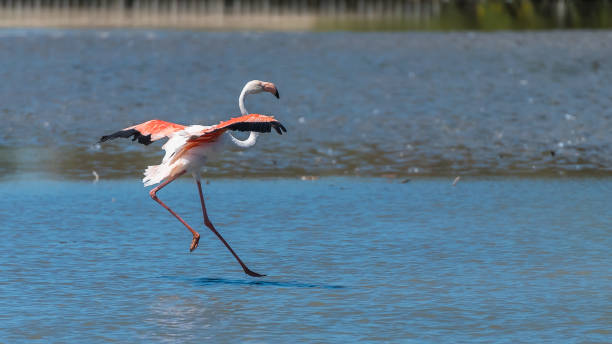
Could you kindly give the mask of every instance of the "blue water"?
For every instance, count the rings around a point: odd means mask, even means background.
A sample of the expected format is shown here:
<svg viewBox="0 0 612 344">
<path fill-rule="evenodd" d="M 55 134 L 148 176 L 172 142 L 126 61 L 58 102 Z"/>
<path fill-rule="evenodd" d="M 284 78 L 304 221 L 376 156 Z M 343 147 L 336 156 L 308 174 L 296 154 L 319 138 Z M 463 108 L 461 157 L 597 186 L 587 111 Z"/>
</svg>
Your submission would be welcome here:
<svg viewBox="0 0 612 344">
<path fill-rule="evenodd" d="M 123 128 L 155 118 L 186 124 L 212 125 L 239 114 L 237 99 L 244 84 L 251 79 L 274 81 L 280 92 L 280 100 L 267 93 L 247 97 L 246 106 L 250 112 L 272 114 L 288 128 L 287 135 L 264 135 L 258 141 L 257 147 L 240 155 L 222 154 L 217 161 L 209 161 L 207 175 L 219 178 L 257 177 L 346 176 L 382 177 L 386 175 L 454 177 L 460 175 L 612 176 L 612 99 L 609 94 L 612 77 L 612 31 L 559 31 L 479 33 L 462 32 L 452 33 L 276 33 L 115 30 L 0 30 L 0 178 L 44 171 L 53 178 L 89 179 L 94 169 L 102 178 L 129 178 L 161 160 L 160 142 L 146 147 L 124 140 L 95 145 L 99 138 Z"/>
<path fill-rule="evenodd" d="M 0 182 L 0 214 L 3 239 L 0 243 L 0 343 L 91 342 L 219 342 L 223 343 L 322 342 L 536 342 L 610 342 L 612 338 L 611 212 L 612 180 L 592 178 L 564 179 L 461 179 L 454 188 L 447 179 L 414 179 L 403 183 L 395 179 L 325 178 L 313 181 L 290 179 L 213 180 L 204 188 L 211 220 L 252 270 L 269 275 L 259 279 L 246 276 L 217 238 L 203 226 L 196 187 L 189 179 L 177 181 L 158 194 L 203 235 L 198 250 L 188 253 L 191 237 L 185 228 L 150 198 L 137 179 L 91 182 L 40 180 L 27 178 Z"/>
</svg>

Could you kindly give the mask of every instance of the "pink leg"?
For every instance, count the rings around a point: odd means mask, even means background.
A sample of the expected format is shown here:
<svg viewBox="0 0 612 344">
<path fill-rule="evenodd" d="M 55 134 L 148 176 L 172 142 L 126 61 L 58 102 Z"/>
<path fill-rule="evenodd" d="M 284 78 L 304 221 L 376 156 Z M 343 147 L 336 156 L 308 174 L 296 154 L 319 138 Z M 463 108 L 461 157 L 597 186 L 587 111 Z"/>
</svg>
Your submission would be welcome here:
<svg viewBox="0 0 612 344">
<path fill-rule="evenodd" d="M 246 274 L 253 277 L 262 277 L 266 275 L 256 273 L 250 270 L 241 260 L 231 247 L 214 227 L 212 223 L 208 218 L 203 195 L 200 181 L 196 180 L 197 185 L 201 202 L 204 220 L 205 225 L 219 238 L 228 249 L 231 253 L 236 259 L 243 269 Z"/>
<path fill-rule="evenodd" d="M 177 214 L 166 205 L 157 197 L 156 193 L 164 187 L 185 173 L 184 171 L 172 177 L 150 191 L 151 198 L 157 202 L 167 210 L 181 222 L 193 235 L 193 239 L 190 248 L 190 252 L 197 248 L 200 238 L 200 234 L 194 230 Z"/>
</svg>

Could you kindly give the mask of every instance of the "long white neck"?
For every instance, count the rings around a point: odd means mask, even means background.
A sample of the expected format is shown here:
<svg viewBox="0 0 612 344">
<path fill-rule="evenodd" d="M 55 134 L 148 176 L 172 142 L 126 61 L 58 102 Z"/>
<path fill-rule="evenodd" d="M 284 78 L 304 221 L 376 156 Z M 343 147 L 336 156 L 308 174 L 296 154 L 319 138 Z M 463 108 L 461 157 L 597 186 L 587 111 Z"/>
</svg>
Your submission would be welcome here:
<svg viewBox="0 0 612 344">
<path fill-rule="evenodd" d="M 257 137 L 258 137 L 260 133 L 251 131 L 249 137 L 245 140 L 240 140 L 236 138 L 230 133 L 228 133 L 233 143 L 242 148 L 247 148 L 251 147 L 256 144 Z M 244 100 L 247 94 L 247 87 L 244 87 L 239 97 L 239 106 L 242 116 L 248 115 L 248 111 L 246 109 L 244 104 Z"/>
<path fill-rule="evenodd" d="M 228 133 L 233 143 L 242 148 L 248 148 L 254 146 L 256 143 L 257 138 L 259 134 L 260 133 L 251 131 L 249 137 L 245 140 L 240 140 L 236 138 L 230 133 Z"/>
<path fill-rule="evenodd" d="M 239 106 L 241 113 L 243 116 L 248 115 L 248 111 L 246 109 L 244 104 L 244 100 L 247 94 L 247 89 L 248 88 L 244 87 L 239 97 Z"/>
</svg>

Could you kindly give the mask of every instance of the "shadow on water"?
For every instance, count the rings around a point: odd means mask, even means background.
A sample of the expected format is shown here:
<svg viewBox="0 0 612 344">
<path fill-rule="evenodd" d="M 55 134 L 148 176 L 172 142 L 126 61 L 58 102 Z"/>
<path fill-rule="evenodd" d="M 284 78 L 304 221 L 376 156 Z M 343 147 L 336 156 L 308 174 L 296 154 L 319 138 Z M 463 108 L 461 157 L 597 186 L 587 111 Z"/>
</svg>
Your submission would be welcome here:
<svg viewBox="0 0 612 344">
<path fill-rule="evenodd" d="M 205 277 L 199 278 L 183 278 L 175 276 L 162 276 L 161 278 L 173 280 L 185 280 L 199 286 L 224 285 L 244 285 L 276 287 L 297 288 L 308 288 L 331 289 L 343 289 L 347 286 L 306 283 L 293 281 L 279 281 L 257 280 L 236 279 L 214 278 Z"/>
</svg>

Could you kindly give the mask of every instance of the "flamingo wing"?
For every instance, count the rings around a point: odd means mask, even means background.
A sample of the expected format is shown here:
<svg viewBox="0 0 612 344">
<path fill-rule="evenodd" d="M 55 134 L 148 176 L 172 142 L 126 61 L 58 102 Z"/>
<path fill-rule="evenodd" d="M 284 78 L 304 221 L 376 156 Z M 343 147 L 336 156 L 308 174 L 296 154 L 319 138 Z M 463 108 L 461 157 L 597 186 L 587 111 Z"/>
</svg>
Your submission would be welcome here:
<svg viewBox="0 0 612 344">
<path fill-rule="evenodd" d="M 190 135 L 184 144 L 171 155 L 174 162 L 191 149 L 199 145 L 212 143 L 218 140 L 220 136 L 228 130 L 249 131 L 254 131 L 264 133 L 271 132 L 272 127 L 280 134 L 287 131 L 285 127 L 272 116 L 256 114 L 251 114 L 234 118 L 227 121 L 223 121 L 216 125 L 204 128 Z"/>
<path fill-rule="evenodd" d="M 153 142 L 170 136 L 176 132 L 184 130 L 187 126 L 155 119 L 137 125 L 126 128 L 109 135 L 102 136 L 99 142 L 102 142 L 117 138 L 127 138 L 132 137 L 132 141 L 137 141 L 142 144 L 147 145 L 151 144 Z"/>
<path fill-rule="evenodd" d="M 214 127 L 218 129 L 225 128 L 230 130 L 247 131 L 254 131 L 263 133 L 270 132 L 273 127 L 278 134 L 282 135 L 282 133 L 287 131 L 285 127 L 272 116 L 257 114 L 249 114 L 241 117 L 233 118 L 227 121 L 223 121 Z"/>
<path fill-rule="evenodd" d="M 227 130 L 246 131 L 252 131 L 264 133 L 270 132 L 273 128 L 278 134 L 282 135 L 282 133 L 287 131 L 285 127 L 272 116 L 257 114 L 251 114 L 242 116 L 223 121 L 218 124 L 203 130 L 197 135 L 192 136 L 187 142 L 199 142 L 199 143 L 216 141 L 217 138 Z"/>
</svg>

